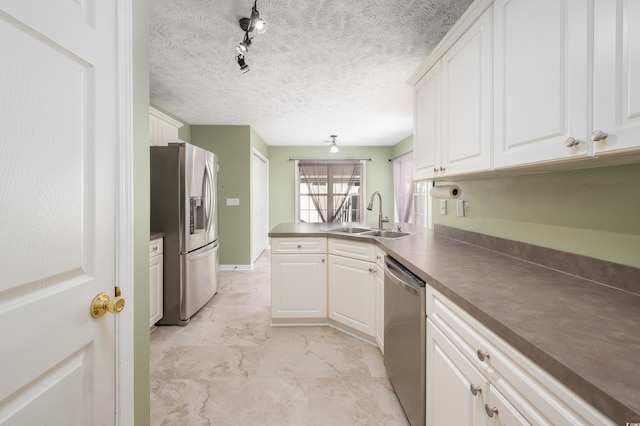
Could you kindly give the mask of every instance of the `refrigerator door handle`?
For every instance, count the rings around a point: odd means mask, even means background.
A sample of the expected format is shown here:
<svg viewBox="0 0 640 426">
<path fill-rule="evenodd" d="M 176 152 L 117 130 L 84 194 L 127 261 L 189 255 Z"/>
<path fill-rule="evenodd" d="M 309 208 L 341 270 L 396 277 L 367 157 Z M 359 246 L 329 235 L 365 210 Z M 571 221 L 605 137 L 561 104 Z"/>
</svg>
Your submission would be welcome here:
<svg viewBox="0 0 640 426">
<path fill-rule="evenodd" d="M 189 254 L 187 253 L 189 262 L 190 261 L 197 260 L 201 258 L 209 256 L 211 251 L 218 249 L 218 245 L 219 244 L 215 243 L 205 251 L 195 254 Z"/>
<path fill-rule="evenodd" d="M 204 190 L 204 194 L 206 198 L 206 219 L 207 223 L 206 232 L 208 234 L 210 233 L 213 222 L 213 211 L 215 203 L 214 196 L 212 173 L 211 170 L 210 165 L 207 161 L 205 164 L 205 182 L 203 182 Z"/>
</svg>

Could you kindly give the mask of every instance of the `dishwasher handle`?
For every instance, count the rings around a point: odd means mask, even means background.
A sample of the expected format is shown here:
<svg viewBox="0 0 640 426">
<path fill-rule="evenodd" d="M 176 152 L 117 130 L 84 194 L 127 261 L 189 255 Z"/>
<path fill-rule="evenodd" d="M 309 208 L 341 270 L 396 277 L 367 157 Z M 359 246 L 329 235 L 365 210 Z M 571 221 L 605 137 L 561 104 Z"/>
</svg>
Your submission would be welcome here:
<svg viewBox="0 0 640 426">
<path fill-rule="evenodd" d="M 411 276 L 404 271 L 394 262 L 387 260 L 385 263 L 385 284 L 388 283 L 396 285 L 408 292 L 419 295 L 420 289 L 426 286 L 424 282 L 416 277 Z"/>
</svg>

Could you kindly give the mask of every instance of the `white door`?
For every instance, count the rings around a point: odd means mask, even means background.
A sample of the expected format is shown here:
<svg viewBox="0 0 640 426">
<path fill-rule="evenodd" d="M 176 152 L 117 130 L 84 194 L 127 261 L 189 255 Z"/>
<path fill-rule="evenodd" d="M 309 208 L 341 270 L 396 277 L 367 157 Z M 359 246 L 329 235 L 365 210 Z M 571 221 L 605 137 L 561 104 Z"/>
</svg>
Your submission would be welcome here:
<svg viewBox="0 0 640 426">
<path fill-rule="evenodd" d="M 252 249 L 252 261 L 255 261 L 267 247 L 268 223 L 268 169 L 267 160 L 255 151 L 252 156 L 252 227 L 251 231 Z"/>
<path fill-rule="evenodd" d="M 114 0 L 69 1 L 65 0 L 5 0 L 0 3 L 0 177 L 0 272 L 0 425 L 115 425 L 115 315 L 109 314 L 97 320 L 90 316 L 90 303 L 98 293 L 107 292 L 113 297 L 116 271 L 115 262 L 116 147 L 118 142 L 116 94 L 118 86 L 116 79 L 116 5 Z"/>
</svg>

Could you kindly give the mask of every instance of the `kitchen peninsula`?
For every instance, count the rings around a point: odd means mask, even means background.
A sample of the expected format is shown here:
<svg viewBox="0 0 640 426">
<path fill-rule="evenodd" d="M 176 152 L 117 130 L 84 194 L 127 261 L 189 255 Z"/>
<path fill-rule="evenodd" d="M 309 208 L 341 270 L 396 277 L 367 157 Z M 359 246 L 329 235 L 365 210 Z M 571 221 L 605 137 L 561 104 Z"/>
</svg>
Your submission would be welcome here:
<svg viewBox="0 0 640 426">
<path fill-rule="evenodd" d="M 483 326 L 615 423 L 640 422 L 640 278 L 640 269 L 525 244 L 437 225 L 434 231 L 402 224 L 402 230 L 413 234 L 395 239 L 356 236 L 357 234 L 328 232 L 328 224 L 291 224 L 279 224 L 268 235 L 277 239 L 300 238 L 340 239 L 348 241 L 366 241 L 395 259 Z M 573 268 L 562 273 L 560 265 Z"/>
</svg>

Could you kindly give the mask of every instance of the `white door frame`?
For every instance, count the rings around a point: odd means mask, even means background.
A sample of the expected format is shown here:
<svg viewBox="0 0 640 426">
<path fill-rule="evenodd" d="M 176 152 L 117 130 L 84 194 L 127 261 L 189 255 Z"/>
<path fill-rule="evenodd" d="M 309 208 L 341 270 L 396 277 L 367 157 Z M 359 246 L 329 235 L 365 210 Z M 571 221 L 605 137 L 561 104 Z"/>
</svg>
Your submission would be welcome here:
<svg viewBox="0 0 640 426">
<path fill-rule="evenodd" d="M 117 54 L 118 124 L 116 145 L 117 149 L 116 157 L 118 163 L 116 189 L 116 255 L 115 276 L 127 303 L 126 308 L 116 318 L 115 343 L 116 357 L 115 376 L 116 425 L 134 425 L 134 321 L 134 245 L 133 188 L 134 184 L 133 163 L 133 92 L 132 88 L 133 72 L 133 37 L 132 0 L 117 0 L 117 29 Z"/>
<path fill-rule="evenodd" d="M 254 200 L 256 188 L 254 188 L 254 178 L 253 174 L 255 171 L 253 168 L 253 157 L 256 157 L 265 163 L 266 175 L 268 179 L 269 175 L 269 160 L 256 149 L 252 147 L 251 170 L 251 240 L 251 250 L 250 248 L 251 266 L 256 259 L 254 259 L 254 234 L 256 231 L 256 225 L 254 220 L 254 214 L 255 204 Z M 269 189 L 268 180 L 265 189 L 266 219 L 266 227 L 268 233 L 269 213 Z M 268 248 L 268 243 L 266 235 L 265 238 L 265 249 Z"/>
</svg>

